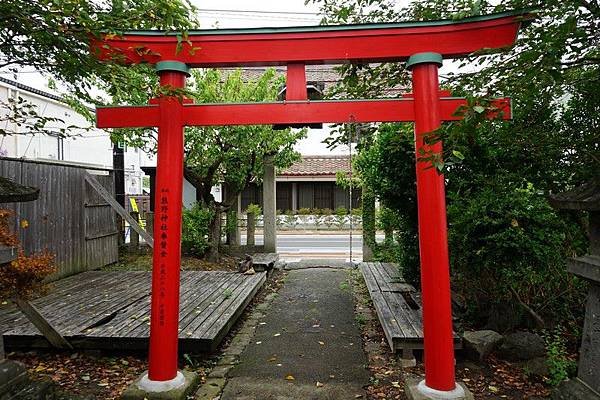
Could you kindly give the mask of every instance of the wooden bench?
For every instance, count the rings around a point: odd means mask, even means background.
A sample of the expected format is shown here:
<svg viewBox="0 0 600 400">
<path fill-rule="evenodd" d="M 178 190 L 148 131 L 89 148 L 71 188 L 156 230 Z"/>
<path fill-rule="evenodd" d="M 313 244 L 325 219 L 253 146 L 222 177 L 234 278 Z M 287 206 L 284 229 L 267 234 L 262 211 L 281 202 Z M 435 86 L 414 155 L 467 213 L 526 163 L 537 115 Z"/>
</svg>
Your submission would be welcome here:
<svg viewBox="0 0 600 400">
<path fill-rule="evenodd" d="M 402 351 L 402 358 L 408 360 L 414 359 L 412 351 L 416 349 L 424 349 L 423 342 L 422 307 L 420 293 L 400 276 L 398 266 L 392 263 L 370 262 L 359 263 L 359 268 L 363 276 L 379 319 L 392 352 Z M 455 348 L 461 348 L 462 344 L 459 335 L 454 335 Z"/>
</svg>

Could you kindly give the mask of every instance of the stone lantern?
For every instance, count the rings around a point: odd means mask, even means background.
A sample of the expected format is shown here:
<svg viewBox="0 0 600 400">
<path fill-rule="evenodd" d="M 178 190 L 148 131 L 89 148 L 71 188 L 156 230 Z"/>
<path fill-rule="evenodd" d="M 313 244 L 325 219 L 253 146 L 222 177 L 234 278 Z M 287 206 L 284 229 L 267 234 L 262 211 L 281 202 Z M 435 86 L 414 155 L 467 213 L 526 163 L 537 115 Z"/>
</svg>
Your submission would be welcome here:
<svg viewBox="0 0 600 400">
<path fill-rule="evenodd" d="M 571 191 L 551 196 L 549 200 L 554 208 L 589 211 L 589 229 L 590 247 L 589 254 L 584 256 L 567 260 L 567 270 L 590 283 L 585 312 L 585 316 L 577 377 L 561 384 L 553 394 L 552 399 L 589 399 L 600 400 L 600 177 Z"/>
</svg>

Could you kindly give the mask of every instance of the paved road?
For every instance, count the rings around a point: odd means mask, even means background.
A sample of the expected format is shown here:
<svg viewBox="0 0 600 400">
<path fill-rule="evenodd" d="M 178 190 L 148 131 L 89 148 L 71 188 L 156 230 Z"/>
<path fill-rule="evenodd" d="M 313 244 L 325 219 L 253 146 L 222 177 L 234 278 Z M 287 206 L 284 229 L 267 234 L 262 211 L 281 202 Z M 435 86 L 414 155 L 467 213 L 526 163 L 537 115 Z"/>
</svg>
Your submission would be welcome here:
<svg viewBox="0 0 600 400">
<path fill-rule="evenodd" d="M 289 261 L 295 261 L 308 258 L 328 258 L 349 260 L 350 256 L 350 235 L 348 234 L 294 234 L 287 234 L 279 232 L 277 241 L 278 251 L 282 259 Z M 352 240 L 352 256 L 353 260 L 359 260 L 362 256 L 362 237 L 360 233 L 354 233 Z M 256 245 L 263 245 L 263 240 L 262 235 L 256 235 Z M 246 237 L 242 234 L 242 244 L 246 244 Z M 382 240 L 384 236 L 378 237 L 378 240 Z"/>
</svg>

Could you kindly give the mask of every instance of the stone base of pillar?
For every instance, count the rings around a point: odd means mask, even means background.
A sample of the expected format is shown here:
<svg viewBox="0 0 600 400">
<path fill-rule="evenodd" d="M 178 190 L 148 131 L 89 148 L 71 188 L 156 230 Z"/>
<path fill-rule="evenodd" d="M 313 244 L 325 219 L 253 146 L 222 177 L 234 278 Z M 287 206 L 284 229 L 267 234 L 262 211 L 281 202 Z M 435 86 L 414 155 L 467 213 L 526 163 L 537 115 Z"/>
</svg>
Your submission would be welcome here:
<svg viewBox="0 0 600 400">
<path fill-rule="evenodd" d="M 189 371 L 180 371 L 174 379 L 164 382 L 154 381 L 150 381 L 146 372 L 129 386 L 121 396 L 121 400 L 184 400 L 193 394 L 199 383 L 199 378 L 196 373 Z"/>
<path fill-rule="evenodd" d="M 452 391 L 439 391 L 426 387 L 424 380 L 422 380 L 411 378 L 405 380 L 405 392 L 409 400 L 474 400 L 473 395 L 463 383 L 456 383 L 456 388 Z"/>
<path fill-rule="evenodd" d="M 551 397 L 552 400 L 568 400 L 572 399 L 589 400 L 600 400 L 600 393 L 595 391 L 578 378 L 574 378 L 561 383 L 557 388 L 553 390 Z"/>
</svg>

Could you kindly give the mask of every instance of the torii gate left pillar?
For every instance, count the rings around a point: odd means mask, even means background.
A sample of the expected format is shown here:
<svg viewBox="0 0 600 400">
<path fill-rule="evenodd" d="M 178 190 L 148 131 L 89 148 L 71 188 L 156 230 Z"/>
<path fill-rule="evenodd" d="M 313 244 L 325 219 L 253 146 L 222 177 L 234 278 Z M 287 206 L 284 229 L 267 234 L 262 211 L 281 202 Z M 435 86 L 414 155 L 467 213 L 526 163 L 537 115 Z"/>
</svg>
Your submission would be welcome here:
<svg viewBox="0 0 600 400">
<path fill-rule="evenodd" d="M 186 78 L 189 74 L 186 64 L 175 61 L 163 61 L 156 64 L 156 70 L 159 75 L 163 93 L 174 92 L 170 95 L 163 95 L 155 101 L 158 105 L 159 111 L 157 165 L 156 179 L 154 229 L 155 245 L 153 249 L 152 292 L 150 325 L 149 368 L 148 373 L 142 376 L 137 386 L 141 389 L 150 392 L 164 392 L 184 388 L 197 378 L 192 375 L 178 371 L 178 331 L 181 248 L 183 170 L 184 125 L 183 120 L 183 100 L 181 95 L 176 95 L 176 91 L 185 87 Z"/>
</svg>

